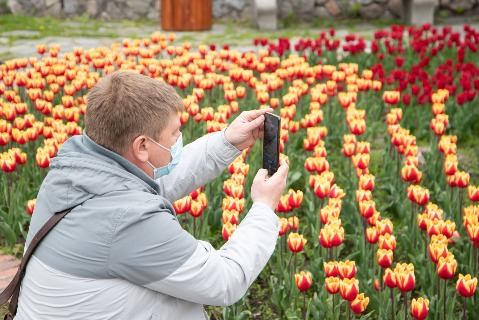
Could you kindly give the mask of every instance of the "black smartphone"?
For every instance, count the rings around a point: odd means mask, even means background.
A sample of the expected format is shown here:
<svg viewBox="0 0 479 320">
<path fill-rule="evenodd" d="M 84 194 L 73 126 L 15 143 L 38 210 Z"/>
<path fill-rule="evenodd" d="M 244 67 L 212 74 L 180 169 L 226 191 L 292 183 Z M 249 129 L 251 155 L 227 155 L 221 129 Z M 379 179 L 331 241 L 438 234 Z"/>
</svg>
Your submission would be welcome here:
<svg viewBox="0 0 479 320">
<path fill-rule="evenodd" d="M 279 166 L 280 140 L 280 126 L 281 118 L 275 114 L 269 113 L 265 113 L 264 129 L 263 146 L 263 168 L 268 170 L 269 176 L 273 175 L 277 170 Z"/>
</svg>

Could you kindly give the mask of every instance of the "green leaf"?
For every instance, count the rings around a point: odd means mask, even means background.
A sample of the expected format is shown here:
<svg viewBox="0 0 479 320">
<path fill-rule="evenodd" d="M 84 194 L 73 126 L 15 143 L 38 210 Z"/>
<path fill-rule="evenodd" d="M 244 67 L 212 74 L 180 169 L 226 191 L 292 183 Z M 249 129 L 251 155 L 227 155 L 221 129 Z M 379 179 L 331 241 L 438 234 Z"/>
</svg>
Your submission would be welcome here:
<svg viewBox="0 0 479 320">
<path fill-rule="evenodd" d="M 0 222 L 0 229 L 8 244 L 11 245 L 15 244 L 16 240 L 16 238 L 15 234 L 13 230 L 8 224 L 4 222 Z"/>
</svg>

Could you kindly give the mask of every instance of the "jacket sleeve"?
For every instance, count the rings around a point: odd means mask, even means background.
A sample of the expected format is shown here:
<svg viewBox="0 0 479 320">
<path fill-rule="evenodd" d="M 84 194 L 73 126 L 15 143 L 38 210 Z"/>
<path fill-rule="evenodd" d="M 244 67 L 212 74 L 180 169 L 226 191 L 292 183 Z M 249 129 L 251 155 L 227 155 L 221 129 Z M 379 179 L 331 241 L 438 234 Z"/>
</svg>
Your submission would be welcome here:
<svg viewBox="0 0 479 320">
<path fill-rule="evenodd" d="M 166 278 L 146 285 L 150 289 L 162 292 L 166 294 L 197 303 L 210 305 L 227 306 L 233 304 L 243 297 L 249 287 L 265 266 L 275 249 L 279 230 L 279 221 L 276 215 L 266 204 L 256 202 L 238 228 L 226 243 L 219 250 L 215 250 L 208 242 L 198 241 L 196 249 L 189 259 L 179 268 Z"/>
<path fill-rule="evenodd" d="M 160 186 L 161 195 L 171 202 L 173 202 L 183 197 L 217 177 L 232 161 L 242 153 L 226 140 L 224 130 L 204 136 L 185 146 L 182 152 L 181 158 L 178 164 L 168 175 L 164 176 L 157 180 Z"/>
<path fill-rule="evenodd" d="M 125 228 L 120 226 L 113 240 L 109 262 L 109 269 L 111 275 L 168 295 L 196 303 L 223 306 L 231 305 L 243 297 L 249 287 L 264 267 L 275 249 L 279 228 L 279 221 L 275 213 L 264 203 L 256 202 L 230 239 L 217 251 L 209 243 L 197 240 L 183 230 L 174 216 L 167 214 L 173 219 L 169 219 L 164 215 L 148 216 Z"/>
</svg>

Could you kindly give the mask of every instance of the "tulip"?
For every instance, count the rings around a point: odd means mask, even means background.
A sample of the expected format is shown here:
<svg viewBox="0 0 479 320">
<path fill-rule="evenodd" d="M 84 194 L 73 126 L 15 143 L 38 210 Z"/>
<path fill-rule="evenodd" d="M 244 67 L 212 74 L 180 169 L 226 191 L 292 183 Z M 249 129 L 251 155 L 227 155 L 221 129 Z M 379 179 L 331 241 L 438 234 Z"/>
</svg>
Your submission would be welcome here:
<svg viewBox="0 0 479 320">
<path fill-rule="evenodd" d="M 384 220 L 377 221 L 377 222 L 375 225 L 378 231 L 379 235 L 383 235 L 383 236 L 387 234 L 392 234 L 393 232 L 393 226 L 392 222 L 388 219 L 384 219 Z"/>
<path fill-rule="evenodd" d="M 327 152 L 325 147 L 321 145 L 316 145 L 313 150 L 314 156 L 314 157 L 319 158 L 325 158 L 327 156 Z"/>
<path fill-rule="evenodd" d="M 323 263 L 325 275 L 327 277 L 338 277 L 339 275 L 339 263 L 336 261 L 331 261 L 329 262 L 325 262 Z"/>
<path fill-rule="evenodd" d="M 446 257 L 448 252 L 447 245 L 448 244 L 442 243 L 430 243 L 428 247 L 429 254 L 432 261 L 437 264 L 438 262 L 440 257 Z"/>
<path fill-rule="evenodd" d="M 397 285 L 397 279 L 395 271 L 389 268 L 386 268 L 383 276 L 383 280 L 384 284 L 390 288 L 395 288 Z"/>
<path fill-rule="evenodd" d="M 348 123 L 349 127 L 351 133 L 357 135 L 361 135 L 365 132 L 366 128 L 366 124 L 364 119 L 353 119 Z"/>
<path fill-rule="evenodd" d="M 36 203 L 36 199 L 30 199 L 32 200 L 28 200 L 26 206 L 27 213 L 31 216 L 33 214 L 35 205 Z"/>
<path fill-rule="evenodd" d="M 424 231 L 426 231 L 428 226 L 429 218 L 428 218 L 426 213 L 422 213 L 424 214 L 418 214 L 417 219 L 417 224 L 420 229 Z"/>
<path fill-rule="evenodd" d="M 312 282 L 312 275 L 310 272 L 306 272 L 302 271 L 298 274 L 297 272 L 295 275 L 295 281 L 297 286 L 300 291 L 304 291 L 308 290 L 311 286 Z"/>
<path fill-rule="evenodd" d="M 450 221 L 451 220 L 446 220 L 442 226 L 441 230 L 440 228 L 440 233 L 446 236 L 448 239 L 451 238 L 455 231 L 455 223 Z"/>
<path fill-rule="evenodd" d="M 344 156 L 347 157 L 352 157 L 354 154 L 356 146 L 354 143 L 344 143 L 342 151 Z"/>
<path fill-rule="evenodd" d="M 317 197 L 322 199 L 328 196 L 330 192 L 330 188 L 331 186 L 330 182 L 323 177 L 316 179 L 314 186 L 314 192 Z"/>
<path fill-rule="evenodd" d="M 440 121 L 439 122 L 437 118 L 433 118 L 430 122 L 430 126 L 433 131 L 435 135 L 439 136 L 443 135 L 446 129 L 446 126 L 444 122 Z"/>
<path fill-rule="evenodd" d="M 369 226 L 374 227 L 378 224 L 377 223 L 381 221 L 381 219 L 380 212 L 376 210 L 372 217 L 368 218 L 367 221 Z"/>
<path fill-rule="evenodd" d="M 276 211 L 284 213 L 290 212 L 292 209 L 290 205 L 289 206 L 288 197 L 286 196 L 281 196 L 279 201 L 276 207 Z"/>
<path fill-rule="evenodd" d="M 421 206 L 425 205 L 429 200 L 429 190 L 416 185 L 409 186 L 412 187 L 412 197 L 414 202 Z"/>
<path fill-rule="evenodd" d="M 288 228 L 291 230 L 296 231 L 298 229 L 299 225 L 299 218 L 297 216 L 293 216 L 288 218 Z"/>
<path fill-rule="evenodd" d="M 455 175 L 457 188 L 458 187 L 461 188 L 466 188 L 469 184 L 470 177 L 469 173 L 462 171 L 457 171 Z"/>
<path fill-rule="evenodd" d="M 348 301 L 350 301 L 354 300 L 357 296 L 359 292 L 359 282 L 357 279 L 353 278 L 349 279 L 347 278 L 343 280 L 340 280 L 340 293 L 342 298 Z"/>
<path fill-rule="evenodd" d="M 231 224 L 230 222 L 226 222 L 228 223 L 223 224 L 222 231 L 222 235 L 225 241 L 228 241 L 232 234 L 236 231 L 237 227 L 237 225 L 235 224 Z"/>
<path fill-rule="evenodd" d="M 352 156 L 352 160 L 355 167 L 361 169 L 365 169 L 369 167 L 370 160 L 370 156 L 369 153 L 359 153 L 357 154 Z"/>
<path fill-rule="evenodd" d="M 364 174 L 359 177 L 359 189 L 372 191 L 374 189 L 375 177 L 371 174 Z"/>
<path fill-rule="evenodd" d="M 396 248 L 396 240 L 394 236 L 394 235 L 387 233 L 387 234 L 379 236 L 378 247 L 378 248 L 388 250 L 392 250 L 393 252 Z"/>
<path fill-rule="evenodd" d="M 335 276 L 330 276 L 325 279 L 325 287 L 329 294 L 335 294 L 339 292 L 340 288 L 340 284 L 341 280 L 337 277 Z"/>
<path fill-rule="evenodd" d="M 476 290 L 478 281 L 476 277 L 472 278 L 471 277 L 470 273 L 465 276 L 459 273 L 459 277 L 456 283 L 456 287 L 457 291 L 461 296 L 465 297 L 469 297 L 473 296 Z"/>
<path fill-rule="evenodd" d="M 479 187 L 471 185 L 469 185 L 468 188 L 468 197 L 471 202 L 475 202 L 479 201 Z"/>
<path fill-rule="evenodd" d="M 439 277 L 446 280 L 452 278 L 455 274 L 457 266 L 457 263 L 455 259 L 453 254 L 449 251 L 446 256 L 447 257 L 439 257 L 439 259 L 437 265 L 437 272 Z"/>
<path fill-rule="evenodd" d="M 419 183 L 421 181 L 422 177 L 422 172 L 415 166 L 409 165 L 405 165 L 401 170 L 401 177 L 404 181 L 409 182 Z"/>
<path fill-rule="evenodd" d="M 346 193 L 336 184 L 333 184 L 330 189 L 330 193 L 329 195 L 330 199 L 341 199 L 345 197 Z"/>
<path fill-rule="evenodd" d="M 475 242 L 479 242 L 479 224 L 477 216 L 473 216 L 475 220 L 473 223 L 469 221 L 472 219 L 468 219 L 469 222 L 467 223 L 466 228 L 468 235 L 470 239 L 473 243 Z"/>
<path fill-rule="evenodd" d="M 245 201 L 243 197 L 243 199 L 239 199 L 231 197 L 227 197 L 223 199 L 222 204 L 222 210 L 235 210 L 239 212 L 240 214 L 243 210 Z"/>
<path fill-rule="evenodd" d="M 202 202 L 201 201 L 193 200 L 191 201 L 190 214 L 190 215 L 195 218 L 200 217 L 202 214 L 205 207 L 204 207 Z"/>
<path fill-rule="evenodd" d="M 393 259 L 393 252 L 392 250 L 384 249 L 378 249 L 377 252 L 377 260 L 379 265 L 383 268 L 388 268 L 391 266 Z"/>
<path fill-rule="evenodd" d="M 294 253 L 301 252 L 307 242 L 307 240 L 297 233 L 290 233 L 287 241 L 289 249 Z"/>
<path fill-rule="evenodd" d="M 442 208 L 441 210 L 438 206 L 438 205 L 431 203 L 426 204 L 425 213 L 429 219 L 433 220 L 436 219 L 441 219 L 442 221 L 443 213 Z"/>
<path fill-rule="evenodd" d="M 374 200 L 364 200 L 360 202 L 359 203 L 359 209 L 360 213 L 363 217 L 367 219 L 373 216 L 374 212 L 376 211 L 375 204 Z"/>
<path fill-rule="evenodd" d="M 37 151 L 36 156 L 36 161 L 37 165 L 41 168 L 48 168 L 50 163 L 50 158 L 51 158 L 49 154 L 43 150 L 39 148 Z"/>
<path fill-rule="evenodd" d="M 189 211 L 191 207 L 192 198 L 189 195 L 185 197 L 178 200 L 173 203 L 173 206 L 177 214 L 181 214 L 185 213 Z"/>
<path fill-rule="evenodd" d="M 288 221 L 286 218 L 280 218 L 280 223 L 279 236 L 283 236 L 289 230 L 289 226 Z"/>
<path fill-rule="evenodd" d="M 360 293 L 362 294 L 358 294 L 354 300 L 350 301 L 350 305 L 351 311 L 352 309 L 354 313 L 359 314 L 365 311 L 369 303 L 369 299 L 368 297 L 364 297 L 364 293 Z"/>
<path fill-rule="evenodd" d="M 436 235 L 440 234 L 445 224 L 444 220 L 437 219 L 431 220 L 430 218 L 427 224 L 427 231 L 429 236 Z"/>
<path fill-rule="evenodd" d="M 223 185 L 223 189 L 226 195 L 236 198 L 240 199 L 243 198 L 244 194 L 244 189 L 243 185 L 239 184 L 236 184 L 233 180 L 229 179 L 225 181 Z"/>
<path fill-rule="evenodd" d="M 356 141 L 356 136 L 352 134 L 347 134 L 343 135 L 343 138 L 344 144 L 355 144 L 356 146 L 357 139 Z"/>
<path fill-rule="evenodd" d="M 237 224 L 239 221 L 239 212 L 235 210 L 224 210 L 222 214 L 222 219 L 223 223 L 225 223 L 229 222 L 232 224 Z M 283 217 L 282 219 L 284 219 Z"/>
<path fill-rule="evenodd" d="M 292 209 L 300 207 L 303 199 L 303 192 L 300 190 L 295 191 L 291 189 L 288 192 L 288 198 L 287 196 L 288 202 L 288 203 Z"/>
<path fill-rule="evenodd" d="M 326 224 L 332 219 L 338 219 L 340 214 L 340 208 L 336 208 L 329 205 L 327 205 L 320 209 L 320 219 L 322 224 Z"/>
<path fill-rule="evenodd" d="M 399 101 L 400 96 L 400 92 L 396 91 L 384 91 L 383 96 L 383 100 L 386 104 L 393 105 L 397 104 Z"/>
<path fill-rule="evenodd" d="M 342 200 L 338 198 L 329 198 L 328 201 L 328 206 L 329 206 L 334 209 L 338 209 L 340 211 L 342 207 Z M 338 216 L 339 218 L 339 213 Z"/>
<path fill-rule="evenodd" d="M 397 286 L 401 292 L 406 292 L 410 291 L 414 288 L 415 284 L 415 276 L 414 271 L 406 270 L 397 270 L 399 271 L 395 271 L 396 275 L 397 282 Z"/>
<path fill-rule="evenodd" d="M 424 299 L 421 297 L 416 300 L 417 299 L 412 299 L 411 304 L 411 313 L 414 318 L 418 320 L 422 320 L 427 318 L 429 307 L 429 301 L 428 299 Z"/>
<path fill-rule="evenodd" d="M 378 231 L 376 227 L 370 227 L 366 229 L 366 237 L 367 241 L 371 244 L 376 244 L 379 239 L 379 235 Z"/>
<path fill-rule="evenodd" d="M 344 262 L 340 261 L 338 265 L 338 269 L 339 275 L 341 279 L 350 279 L 355 277 L 357 270 L 356 266 L 355 261 L 352 261 L 348 260 Z"/>
<path fill-rule="evenodd" d="M 365 200 L 371 200 L 372 198 L 372 194 L 370 190 L 367 190 L 360 189 L 356 190 L 356 199 L 358 203 Z"/>
</svg>

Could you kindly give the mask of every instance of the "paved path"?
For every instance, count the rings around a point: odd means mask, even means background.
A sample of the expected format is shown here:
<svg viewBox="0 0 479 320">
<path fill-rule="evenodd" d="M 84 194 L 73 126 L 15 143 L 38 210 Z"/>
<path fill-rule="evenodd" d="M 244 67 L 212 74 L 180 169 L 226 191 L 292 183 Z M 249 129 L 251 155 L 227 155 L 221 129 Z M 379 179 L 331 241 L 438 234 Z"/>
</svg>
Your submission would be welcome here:
<svg viewBox="0 0 479 320">
<path fill-rule="evenodd" d="M 4 255 L 0 256 L 0 292 L 3 291 L 13 278 L 17 271 L 18 267 L 20 264 L 20 260 L 19 260 L 12 256 L 8 255 Z"/>
</svg>

